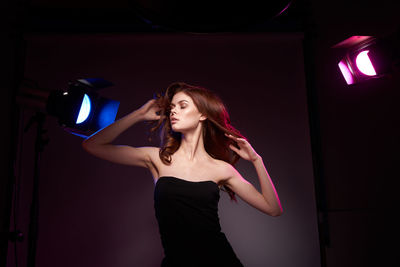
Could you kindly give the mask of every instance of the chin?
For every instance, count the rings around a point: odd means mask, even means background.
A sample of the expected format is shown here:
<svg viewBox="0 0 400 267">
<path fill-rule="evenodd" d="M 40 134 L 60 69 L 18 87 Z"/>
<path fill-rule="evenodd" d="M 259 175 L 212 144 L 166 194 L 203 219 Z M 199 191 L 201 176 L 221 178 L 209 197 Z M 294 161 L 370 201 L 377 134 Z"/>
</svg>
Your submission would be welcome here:
<svg viewBox="0 0 400 267">
<path fill-rule="evenodd" d="M 178 128 L 173 125 L 171 125 L 171 129 L 175 132 L 180 132 L 179 128 Z"/>
<path fill-rule="evenodd" d="M 177 127 L 176 124 L 171 124 L 171 128 L 174 132 L 178 132 L 182 134 L 183 134 L 192 130 L 194 130 L 194 128 L 182 127 Z"/>
</svg>

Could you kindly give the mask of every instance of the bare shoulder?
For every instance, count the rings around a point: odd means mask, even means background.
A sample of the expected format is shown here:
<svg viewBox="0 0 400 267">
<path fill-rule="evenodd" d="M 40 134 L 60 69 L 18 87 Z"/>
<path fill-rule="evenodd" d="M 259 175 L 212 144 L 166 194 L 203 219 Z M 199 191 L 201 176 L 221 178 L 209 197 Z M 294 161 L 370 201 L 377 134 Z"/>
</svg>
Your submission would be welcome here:
<svg viewBox="0 0 400 267">
<path fill-rule="evenodd" d="M 233 176 L 236 171 L 236 169 L 229 163 L 225 161 L 221 160 L 215 159 L 215 163 L 217 166 L 218 171 L 222 181 L 226 181 L 230 179 Z"/>
</svg>

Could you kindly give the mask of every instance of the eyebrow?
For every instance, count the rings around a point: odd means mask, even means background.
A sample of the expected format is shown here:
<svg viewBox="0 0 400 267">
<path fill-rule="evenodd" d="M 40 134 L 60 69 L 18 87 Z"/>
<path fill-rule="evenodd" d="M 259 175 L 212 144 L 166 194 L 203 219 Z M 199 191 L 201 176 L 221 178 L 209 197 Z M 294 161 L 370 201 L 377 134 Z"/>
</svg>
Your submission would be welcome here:
<svg viewBox="0 0 400 267">
<path fill-rule="evenodd" d="M 185 102 L 189 102 L 186 100 L 180 100 L 178 103 L 178 104 L 185 101 Z M 175 106 L 175 104 L 171 103 L 170 106 Z"/>
</svg>

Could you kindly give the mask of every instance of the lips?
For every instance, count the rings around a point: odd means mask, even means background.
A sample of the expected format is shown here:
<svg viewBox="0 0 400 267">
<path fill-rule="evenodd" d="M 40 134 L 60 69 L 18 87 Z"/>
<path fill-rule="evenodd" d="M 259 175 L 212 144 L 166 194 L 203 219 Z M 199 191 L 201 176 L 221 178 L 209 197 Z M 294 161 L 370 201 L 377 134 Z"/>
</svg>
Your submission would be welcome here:
<svg viewBox="0 0 400 267">
<path fill-rule="evenodd" d="M 177 122 L 178 120 L 179 119 L 173 118 L 171 118 L 171 123 Z"/>
</svg>

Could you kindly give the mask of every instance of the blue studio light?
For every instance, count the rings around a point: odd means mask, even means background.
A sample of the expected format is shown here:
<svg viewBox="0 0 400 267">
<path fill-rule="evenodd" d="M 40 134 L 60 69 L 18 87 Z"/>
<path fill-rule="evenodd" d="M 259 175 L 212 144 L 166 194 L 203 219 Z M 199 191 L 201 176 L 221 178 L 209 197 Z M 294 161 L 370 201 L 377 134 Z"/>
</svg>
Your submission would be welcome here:
<svg viewBox="0 0 400 267">
<path fill-rule="evenodd" d="M 46 110 L 48 114 L 58 118 L 58 122 L 62 127 L 63 129 L 72 134 L 85 138 L 97 131 L 113 123 L 118 112 L 119 102 L 111 99 L 100 96 L 98 92 L 100 89 L 113 85 L 111 83 L 99 78 L 94 79 L 81 79 L 69 82 L 68 90 L 54 90 L 50 92 L 46 105 Z"/>
<path fill-rule="evenodd" d="M 107 126 L 115 121 L 116 116 L 119 106 L 119 101 L 109 100 L 108 101 L 104 103 L 103 107 L 99 113 L 97 119 L 97 127 L 99 128 L 103 128 Z"/>
<path fill-rule="evenodd" d="M 76 124 L 80 124 L 87 120 L 87 119 L 89 116 L 91 109 L 91 101 L 88 95 L 86 94 L 84 94 L 84 95 L 80 109 L 76 122 Z"/>
</svg>

